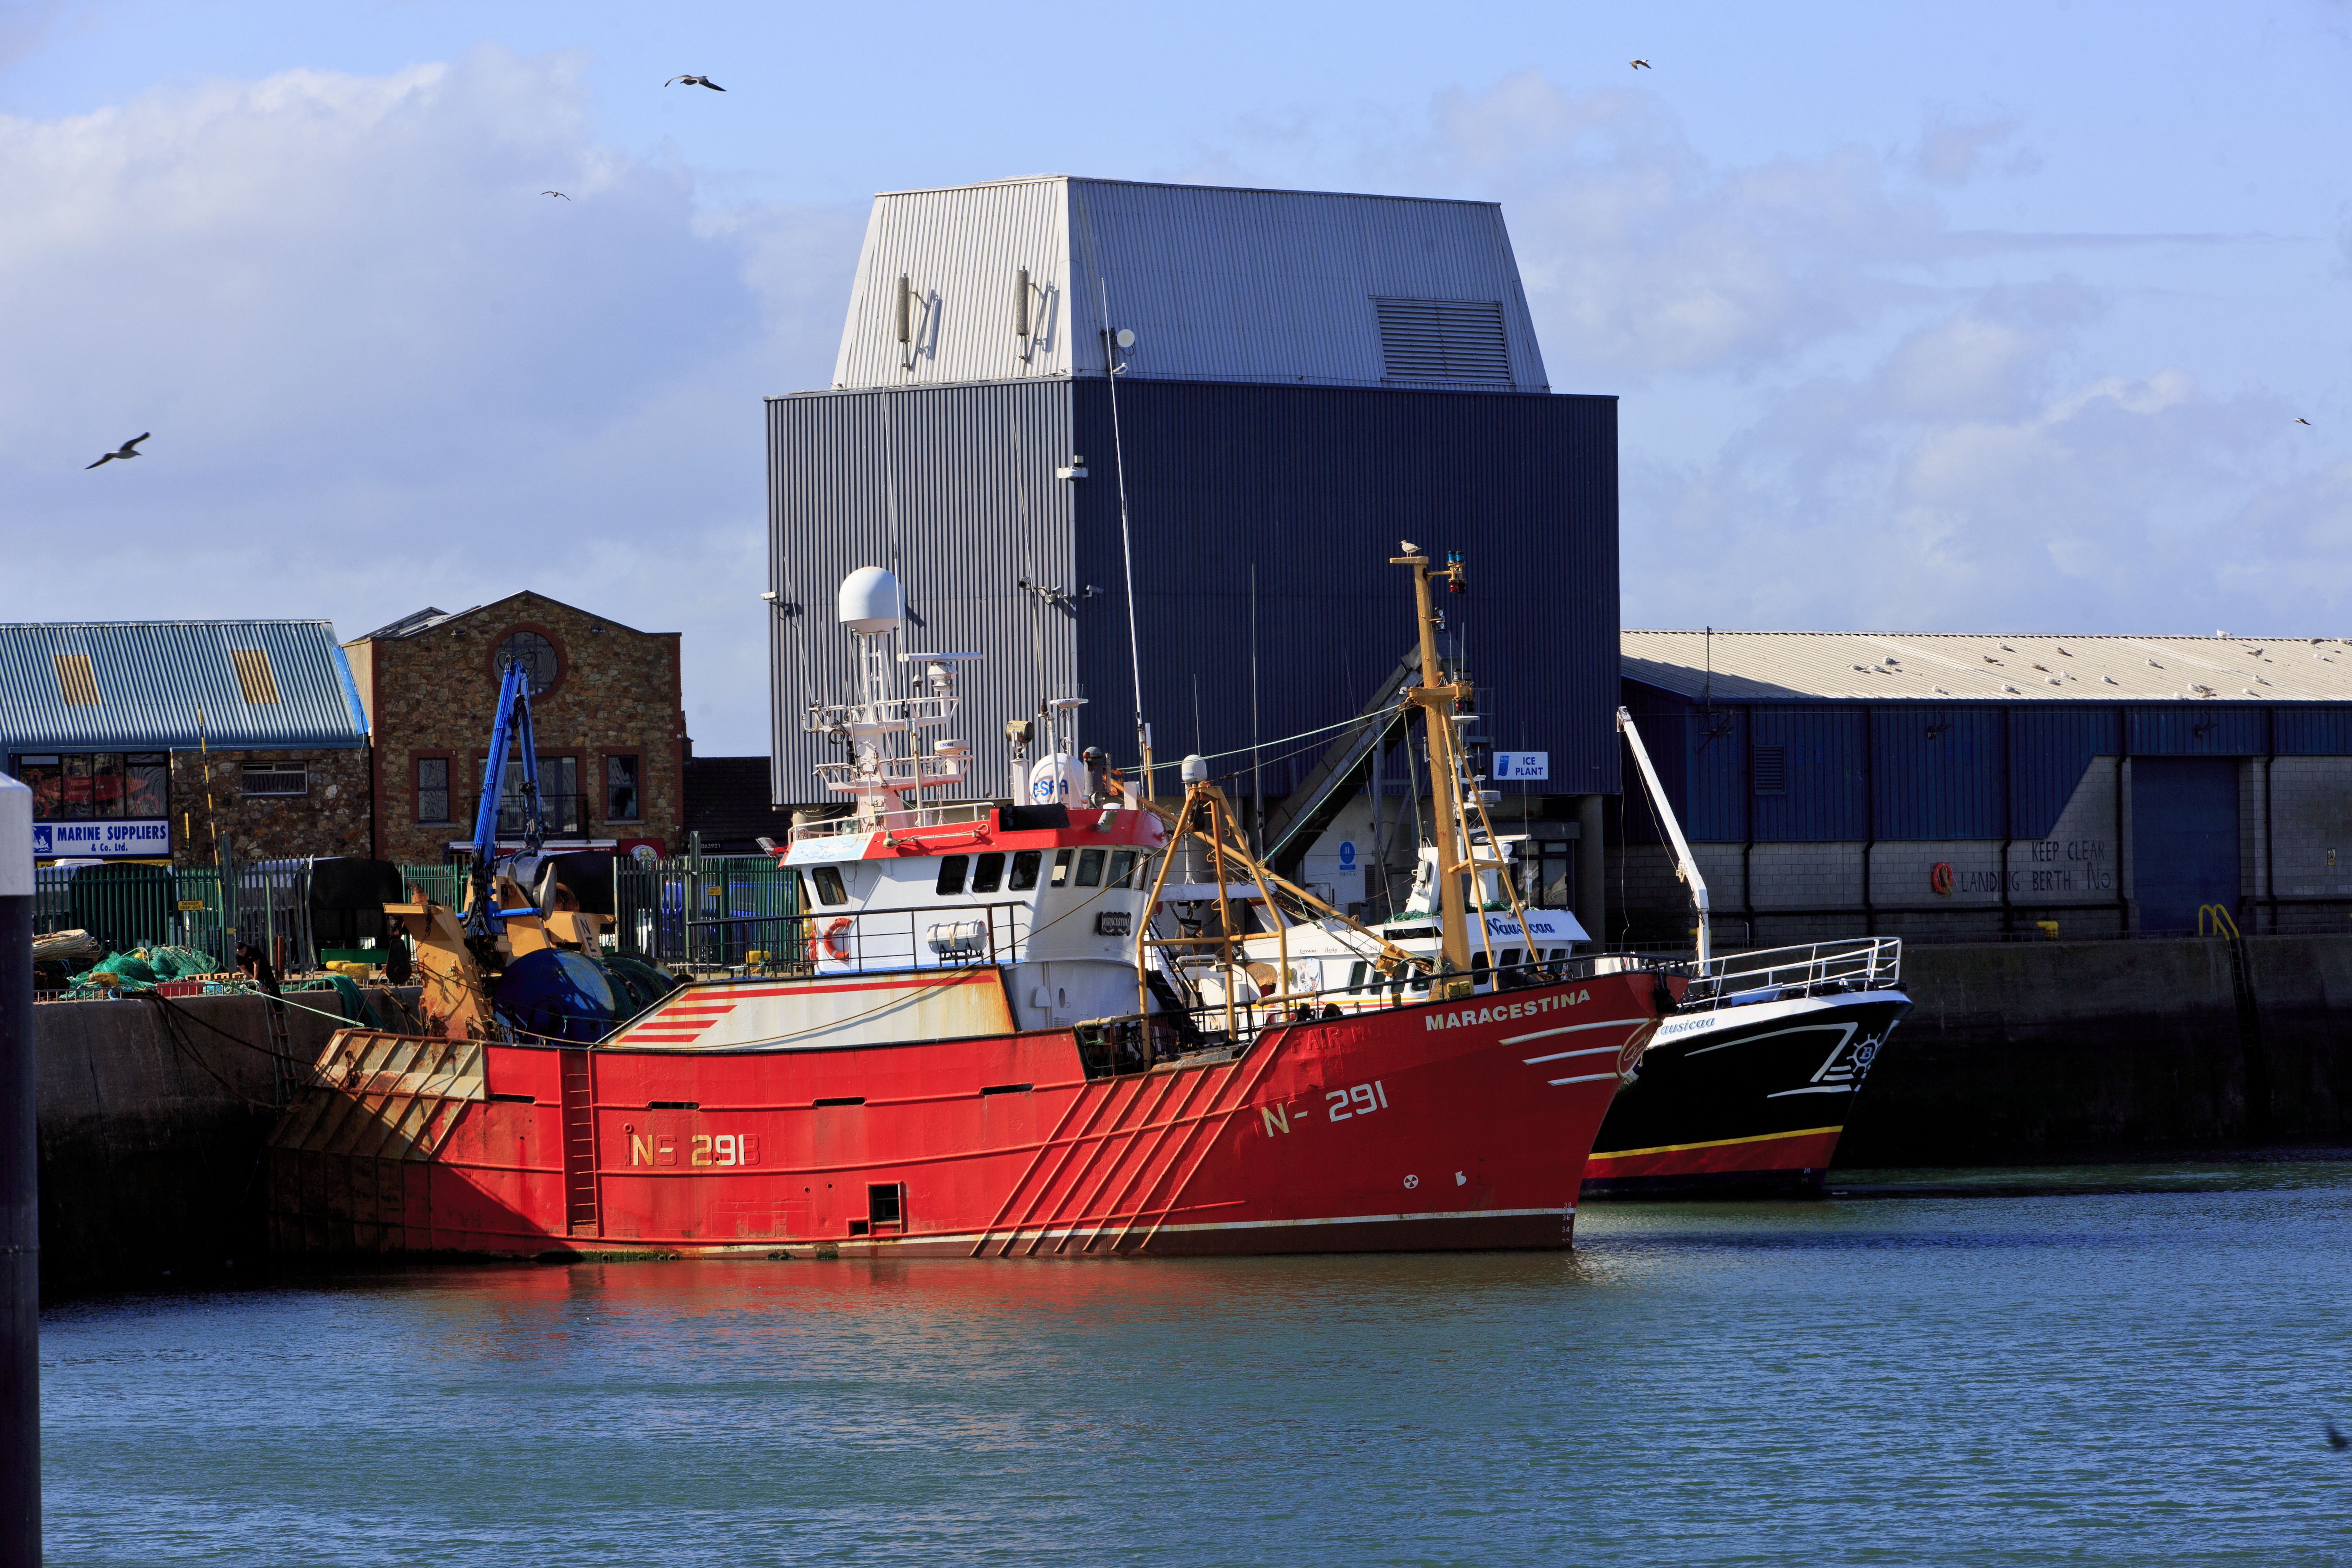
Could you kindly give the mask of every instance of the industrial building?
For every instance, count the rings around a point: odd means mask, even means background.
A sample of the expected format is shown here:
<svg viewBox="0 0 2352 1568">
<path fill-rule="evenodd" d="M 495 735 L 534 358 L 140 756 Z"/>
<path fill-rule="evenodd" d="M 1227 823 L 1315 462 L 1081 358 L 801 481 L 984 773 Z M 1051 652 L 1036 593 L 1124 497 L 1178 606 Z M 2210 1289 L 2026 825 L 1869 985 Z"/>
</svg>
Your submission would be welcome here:
<svg viewBox="0 0 2352 1568">
<path fill-rule="evenodd" d="M 1499 207 L 1488 203 L 1129 183 L 1054 175 L 877 196 L 855 277 L 831 387 L 769 400 L 774 802 L 822 804 L 813 770 L 837 754 L 801 725 L 806 704 L 836 697 L 849 679 L 848 640 L 835 621 L 835 586 L 858 565 L 887 565 L 904 582 L 907 648 L 980 653 L 961 677 L 980 796 L 1013 791 L 1001 728 L 1054 696 L 1086 698 L 1081 739 L 1124 764 L 1139 759 L 1139 711 L 1162 765 L 1196 752 L 1211 757 L 1236 795 L 1287 796 L 1318 760 L 1329 737 L 1297 738 L 1358 713 L 1412 642 L 1408 579 L 1389 563 L 1402 540 L 1465 556 L 1472 593 L 1445 604 L 1490 744 L 1539 756 L 1524 806 L 1566 851 L 1619 784 L 1614 640 L 1618 627 L 1615 399 L 1551 390 Z"/>
<path fill-rule="evenodd" d="M 1622 637 L 1623 692 L 1708 886 L 1720 941 L 1758 946 L 1867 933 L 1951 942 L 2193 931 L 2218 906 L 2246 931 L 2347 931 L 2352 915 L 2352 646 L 2340 639 L 1625 630 Z M 1675 942 L 1689 926 L 1688 904 L 1644 801 L 1629 795 L 1610 827 L 1610 938 L 1635 942 Z"/>
<path fill-rule="evenodd" d="M 18 624 L 0 626 L 0 764 L 33 789 L 37 861 L 97 859 L 210 865 L 219 848 L 245 860 L 368 853 L 371 796 L 367 729 L 349 668 L 327 623 L 304 619 Z"/>
</svg>

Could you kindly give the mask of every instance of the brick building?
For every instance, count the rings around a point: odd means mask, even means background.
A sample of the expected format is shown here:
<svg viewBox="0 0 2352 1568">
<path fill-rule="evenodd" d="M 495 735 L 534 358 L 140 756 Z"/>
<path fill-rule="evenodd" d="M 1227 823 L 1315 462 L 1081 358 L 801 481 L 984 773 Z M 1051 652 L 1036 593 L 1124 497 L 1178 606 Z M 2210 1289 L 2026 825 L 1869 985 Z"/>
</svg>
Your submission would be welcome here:
<svg viewBox="0 0 2352 1568">
<path fill-rule="evenodd" d="M 521 658 L 532 669 L 532 705 L 541 784 L 554 842 L 582 847 L 676 847 L 682 834 L 686 741 L 677 634 L 648 633 L 526 591 L 461 613 L 425 609 L 343 645 L 373 737 L 373 842 L 376 858 L 405 862 L 436 862 L 456 858 L 471 836 L 501 671 L 508 658 Z M 517 767 L 500 821 L 501 842 L 521 828 Z"/>
<path fill-rule="evenodd" d="M 364 721 L 349 670 L 325 621 L 173 621 L 0 625 L 0 763 L 34 790 L 36 859 L 99 859 L 210 865 L 222 846 L 241 860 L 367 854 L 372 834 L 371 773 Z"/>
</svg>

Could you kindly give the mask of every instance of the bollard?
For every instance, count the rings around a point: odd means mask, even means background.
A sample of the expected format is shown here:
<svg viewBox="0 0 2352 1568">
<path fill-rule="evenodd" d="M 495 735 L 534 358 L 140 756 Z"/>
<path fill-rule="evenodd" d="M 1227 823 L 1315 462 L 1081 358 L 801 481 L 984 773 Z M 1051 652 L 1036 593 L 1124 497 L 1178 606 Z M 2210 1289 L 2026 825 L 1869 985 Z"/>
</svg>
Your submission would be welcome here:
<svg viewBox="0 0 2352 1568">
<path fill-rule="evenodd" d="M 37 1215 L 32 1014 L 34 893 L 31 790 L 0 773 L 0 1262 L 5 1262 L 5 1301 L 0 1301 L 0 1328 L 6 1343 L 0 1351 L 0 1568 L 29 1568 L 40 1563 Z"/>
</svg>

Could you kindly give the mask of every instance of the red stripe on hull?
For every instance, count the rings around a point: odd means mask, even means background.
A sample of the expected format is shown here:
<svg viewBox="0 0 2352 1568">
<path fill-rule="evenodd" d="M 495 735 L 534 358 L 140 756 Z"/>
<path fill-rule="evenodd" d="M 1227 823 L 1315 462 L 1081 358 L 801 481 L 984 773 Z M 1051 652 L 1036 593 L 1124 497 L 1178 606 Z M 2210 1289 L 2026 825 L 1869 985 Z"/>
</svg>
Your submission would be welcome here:
<svg viewBox="0 0 2352 1568">
<path fill-rule="evenodd" d="M 1586 1161 L 1586 1184 L 1719 1176 L 1798 1176 L 1828 1169 L 1843 1128 L 1829 1128 L 1675 1148 L 1593 1154 Z"/>
<path fill-rule="evenodd" d="M 1237 1061 L 1171 1066 L 1088 1083 L 1071 1031 L 821 1050 L 705 1054 L 488 1047 L 488 1102 L 470 1102 L 431 1153 L 341 1184 L 333 1152 L 279 1148 L 274 1155 L 272 1207 L 282 1237 L 332 1247 L 342 1226 L 357 1248 L 499 1254 L 615 1250 L 715 1252 L 814 1245 L 965 1256 L 1255 1253 L 1567 1246 L 1580 1173 L 1617 1085 L 1614 1073 L 1558 1085 L 1559 1065 L 1527 1062 L 1541 1047 L 1501 1043 L 1538 1028 L 1605 1020 L 1633 1047 L 1654 1028 L 1652 977 L 1636 973 L 1483 998 L 1478 1005 L 1423 1005 L 1273 1028 Z M 859 1235 L 888 1212 L 872 1187 L 900 1194 L 902 1228 Z"/>
</svg>

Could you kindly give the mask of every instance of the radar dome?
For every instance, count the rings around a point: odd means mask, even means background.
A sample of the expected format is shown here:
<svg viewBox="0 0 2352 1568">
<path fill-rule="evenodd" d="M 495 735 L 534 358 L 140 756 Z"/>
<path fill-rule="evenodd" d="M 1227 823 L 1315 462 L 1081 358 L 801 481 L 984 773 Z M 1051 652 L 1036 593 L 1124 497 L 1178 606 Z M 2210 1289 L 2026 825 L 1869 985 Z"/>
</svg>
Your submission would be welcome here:
<svg viewBox="0 0 2352 1568">
<path fill-rule="evenodd" d="M 837 617 L 846 631 L 873 635 L 896 628 L 900 616 L 899 584 L 892 573 L 878 566 L 860 567 L 843 581 L 837 594 Z"/>
</svg>

